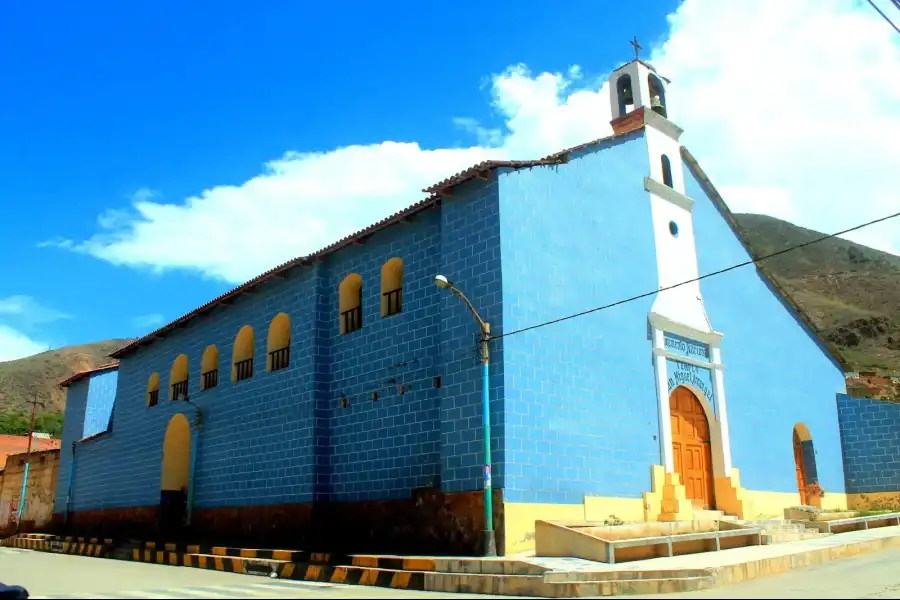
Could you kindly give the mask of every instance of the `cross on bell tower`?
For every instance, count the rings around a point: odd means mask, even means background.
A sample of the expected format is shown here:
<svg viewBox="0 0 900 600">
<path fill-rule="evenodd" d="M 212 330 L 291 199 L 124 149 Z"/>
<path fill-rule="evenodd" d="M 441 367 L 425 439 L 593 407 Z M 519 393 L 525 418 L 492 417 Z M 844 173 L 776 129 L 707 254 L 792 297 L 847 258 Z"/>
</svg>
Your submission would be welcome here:
<svg viewBox="0 0 900 600">
<path fill-rule="evenodd" d="M 638 39 L 635 35 L 632 40 L 628 43 L 633 46 L 635 54 L 635 60 L 639 60 L 639 52 L 644 48 L 638 43 Z"/>
</svg>

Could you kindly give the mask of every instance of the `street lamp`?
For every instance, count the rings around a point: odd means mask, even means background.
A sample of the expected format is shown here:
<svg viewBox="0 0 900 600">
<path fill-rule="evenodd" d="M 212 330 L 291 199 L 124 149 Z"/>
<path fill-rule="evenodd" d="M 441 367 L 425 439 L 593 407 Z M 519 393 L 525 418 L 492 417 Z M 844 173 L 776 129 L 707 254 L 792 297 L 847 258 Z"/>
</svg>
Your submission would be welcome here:
<svg viewBox="0 0 900 600">
<path fill-rule="evenodd" d="M 192 523 L 193 512 L 194 506 L 194 484 L 196 473 L 196 463 L 199 446 L 199 435 L 202 422 L 203 413 L 199 406 L 192 403 L 187 397 L 180 394 L 178 399 L 183 400 L 186 405 L 191 407 L 195 412 L 195 417 L 191 429 L 191 450 L 189 466 L 189 476 L 186 503 L 186 510 L 185 521 L 189 527 Z"/>
<path fill-rule="evenodd" d="M 465 295 L 446 277 L 440 274 L 435 276 L 434 283 L 439 288 L 449 290 L 464 302 L 474 317 L 479 326 L 481 334 L 480 338 L 483 383 L 482 396 L 484 446 L 483 453 L 485 529 L 483 533 L 484 556 L 497 556 L 495 534 L 493 526 L 491 469 L 491 447 L 489 396 L 489 353 L 490 327 L 488 323 L 483 320 L 475 308 Z"/>
</svg>

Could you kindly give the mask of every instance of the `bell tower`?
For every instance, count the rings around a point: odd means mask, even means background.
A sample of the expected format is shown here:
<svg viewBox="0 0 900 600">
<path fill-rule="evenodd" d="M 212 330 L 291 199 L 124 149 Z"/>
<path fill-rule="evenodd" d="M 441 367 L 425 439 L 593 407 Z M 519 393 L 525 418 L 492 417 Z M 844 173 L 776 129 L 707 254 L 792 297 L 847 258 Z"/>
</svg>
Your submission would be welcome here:
<svg viewBox="0 0 900 600">
<path fill-rule="evenodd" d="M 670 81 L 658 74 L 653 66 L 638 58 L 641 48 L 636 37 L 629 43 L 634 47 L 635 56 L 633 60 L 612 72 L 610 76 L 610 85 L 611 113 L 614 120 L 642 108 L 647 108 L 664 118 L 668 119 L 665 85 Z"/>
</svg>

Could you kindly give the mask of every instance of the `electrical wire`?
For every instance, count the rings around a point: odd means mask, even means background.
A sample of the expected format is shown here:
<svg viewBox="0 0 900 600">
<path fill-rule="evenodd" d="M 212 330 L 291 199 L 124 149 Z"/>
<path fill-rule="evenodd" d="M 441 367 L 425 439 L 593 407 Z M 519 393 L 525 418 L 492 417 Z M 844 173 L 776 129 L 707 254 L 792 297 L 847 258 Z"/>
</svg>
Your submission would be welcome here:
<svg viewBox="0 0 900 600">
<path fill-rule="evenodd" d="M 870 5 L 900 34 L 900 28 L 892 22 L 892 20 L 875 4 L 873 0 L 867 0 Z M 900 9 L 900 3 L 897 2 L 897 0 L 892 0 L 892 4 Z"/>
<path fill-rule="evenodd" d="M 757 258 L 714 271 L 692 279 L 627 298 L 608 304 L 559 318 L 518 329 L 490 337 L 494 340 L 555 324 L 597 312 L 658 294 L 658 293 L 696 282 L 746 266 L 759 263 L 765 260 L 793 251 L 867 227 L 898 217 L 900 212 L 898 212 L 834 233 Z"/>
</svg>

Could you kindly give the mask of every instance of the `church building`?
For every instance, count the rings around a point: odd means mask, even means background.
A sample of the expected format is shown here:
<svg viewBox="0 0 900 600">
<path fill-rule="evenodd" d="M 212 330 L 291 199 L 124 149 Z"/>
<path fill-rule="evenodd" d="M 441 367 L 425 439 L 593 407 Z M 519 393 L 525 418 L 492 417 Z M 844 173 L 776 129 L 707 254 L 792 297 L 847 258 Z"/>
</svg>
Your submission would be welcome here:
<svg viewBox="0 0 900 600">
<path fill-rule="evenodd" d="M 760 264 L 724 270 L 753 258 L 728 208 L 692 154 L 678 142 L 683 131 L 666 108 L 667 79 L 637 58 L 610 74 L 613 135 L 531 161 L 485 161 L 425 190 L 426 199 L 322 250 L 274 268 L 112 354 L 119 363 L 69 378 L 55 517 L 73 529 L 159 538 L 163 532 L 284 544 L 307 549 L 461 554 L 483 552 L 487 484 L 498 552 L 509 554 L 533 548 L 534 520 L 682 520 L 719 511 L 745 520 L 781 515 L 783 508 L 803 503 L 835 508 L 847 505 L 835 394 L 844 391 L 843 364 Z M 483 389 L 489 393 L 490 459 L 484 467 Z"/>
</svg>

